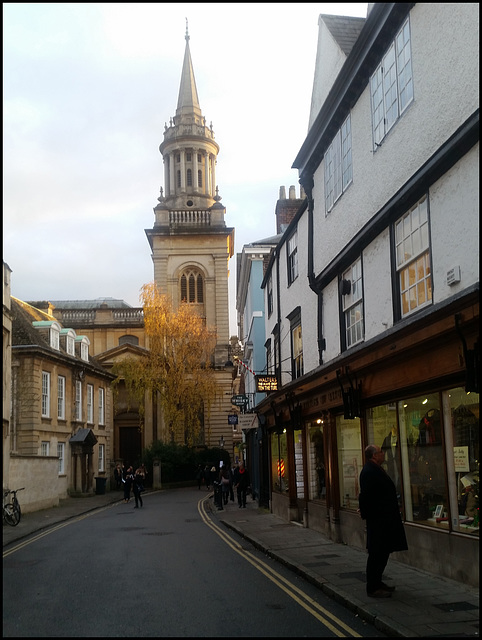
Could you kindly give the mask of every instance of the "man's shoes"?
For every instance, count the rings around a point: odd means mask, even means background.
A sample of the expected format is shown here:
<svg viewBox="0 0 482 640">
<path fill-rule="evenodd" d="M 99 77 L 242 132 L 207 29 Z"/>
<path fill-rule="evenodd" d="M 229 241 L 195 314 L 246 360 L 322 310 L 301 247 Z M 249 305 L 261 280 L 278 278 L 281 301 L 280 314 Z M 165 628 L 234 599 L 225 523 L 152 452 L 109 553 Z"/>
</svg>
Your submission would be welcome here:
<svg viewBox="0 0 482 640">
<path fill-rule="evenodd" d="M 372 592 L 367 592 L 368 597 L 379 598 L 390 598 L 392 593 L 382 588 L 380 588 Z"/>
<path fill-rule="evenodd" d="M 395 591 L 396 587 L 394 586 L 390 586 L 382 582 L 381 584 L 381 588 L 384 590 L 389 592 L 392 593 Z"/>
</svg>

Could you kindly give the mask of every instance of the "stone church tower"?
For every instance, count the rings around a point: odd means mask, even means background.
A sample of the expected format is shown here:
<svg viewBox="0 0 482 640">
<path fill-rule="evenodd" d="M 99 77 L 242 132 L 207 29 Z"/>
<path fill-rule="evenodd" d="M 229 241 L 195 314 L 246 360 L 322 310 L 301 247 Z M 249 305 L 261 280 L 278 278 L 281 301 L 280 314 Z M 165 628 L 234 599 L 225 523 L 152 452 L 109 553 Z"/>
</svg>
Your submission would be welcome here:
<svg viewBox="0 0 482 640">
<path fill-rule="evenodd" d="M 225 364 L 229 359 L 229 333 L 228 262 L 234 251 L 234 228 L 226 227 L 224 207 L 216 185 L 215 172 L 219 147 L 215 140 L 212 124 L 208 126 L 200 108 L 189 45 L 189 36 L 186 28 L 186 44 L 176 113 L 165 126 L 164 139 L 159 148 L 164 162 L 164 186 L 158 199 L 159 203 L 154 209 L 155 219 L 153 228 L 145 230 L 151 249 L 154 268 L 154 280 L 160 292 L 167 295 L 177 307 L 182 301 L 194 305 L 198 314 L 204 318 L 207 326 L 216 330 L 215 369 L 222 393 L 209 418 L 205 417 L 205 445 L 218 446 L 222 435 L 224 444 L 232 457 L 232 428 L 228 423 L 228 416 L 231 411 L 230 397 L 233 373 L 225 370 Z"/>
</svg>

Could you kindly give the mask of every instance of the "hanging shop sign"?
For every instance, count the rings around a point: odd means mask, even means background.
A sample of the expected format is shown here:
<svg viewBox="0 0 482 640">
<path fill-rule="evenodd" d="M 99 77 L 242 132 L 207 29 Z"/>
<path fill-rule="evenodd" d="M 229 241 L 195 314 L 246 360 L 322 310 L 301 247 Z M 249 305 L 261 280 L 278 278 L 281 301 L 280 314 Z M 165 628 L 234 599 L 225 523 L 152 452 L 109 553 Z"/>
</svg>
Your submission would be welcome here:
<svg viewBox="0 0 482 640">
<path fill-rule="evenodd" d="M 275 375 L 256 375 L 255 379 L 256 381 L 256 388 L 257 392 L 266 392 L 277 391 L 278 389 L 277 379 Z"/>
</svg>

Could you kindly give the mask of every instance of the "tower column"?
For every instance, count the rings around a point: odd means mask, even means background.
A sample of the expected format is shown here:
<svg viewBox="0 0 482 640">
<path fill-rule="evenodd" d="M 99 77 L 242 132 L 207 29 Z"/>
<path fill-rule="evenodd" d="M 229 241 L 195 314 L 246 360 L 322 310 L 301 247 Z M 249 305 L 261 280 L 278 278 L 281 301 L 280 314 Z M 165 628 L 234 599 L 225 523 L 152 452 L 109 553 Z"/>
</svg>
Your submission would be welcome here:
<svg viewBox="0 0 482 640">
<path fill-rule="evenodd" d="M 194 191 L 198 191 L 198 159 L 197 161 L 198 155 L 198 149 L 193 147 L 192 151 L 193 155 L 193 189 Z"/>
<path fill-rule="evenodd" d="M 171 195 L 172 196 L 175 192 L 175 174 L 174 157 L 174 153 L 170 153 L 169 156 L 169 195 Z"/>
<path fill-rule="evenodd" d="M 181 163 L 180 161 L 181 181 L 181 191 L 186 191 L 186 164 L 185 166 L 186 153 L 184 149 L 183 148 L 180 152 L 180 157 Z"/>
<path fill-rule="evenodd" d="M 164 166 L 164 182 L 166 194 L 164 195 L 169 196 L 170 194 L 169 173 L 169 156 L 163 158 Z"/>
<path fill-rule="evenodd" d="M 214 195 L 216 192 L 216 186 L 215 171 L 216 159 L 212 154 L 211 159 L 211 193 Z"/>
<path fill-rule="evenodd" d="M 205 176 L 205 185 L 204 190 L 207 195 L 209 195 L 210 191 L 209 192 L 210 185 L 210 181 L 209 160 L 209 156 L 207 152 L 206 152 L 204 156 Z"/>
</svg>

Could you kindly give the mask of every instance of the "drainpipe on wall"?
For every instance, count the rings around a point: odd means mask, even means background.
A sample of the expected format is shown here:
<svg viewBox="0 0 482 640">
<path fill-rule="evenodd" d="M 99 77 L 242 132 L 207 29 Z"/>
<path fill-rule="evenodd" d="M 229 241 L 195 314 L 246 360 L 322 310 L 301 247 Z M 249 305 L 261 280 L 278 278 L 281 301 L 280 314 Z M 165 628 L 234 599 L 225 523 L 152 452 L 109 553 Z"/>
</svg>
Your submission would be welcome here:
<svg viewBox="0 0 482 640">
<path fill-rule="evenodd" d="M 323 365 L 323 352 L 326 348 L 326 344 L 323 335 L 322 319 L 323 305 L 323 296 L 322 291 L 318 288 L 314 272 L 314 234 L 313 230 L 314 224 L 314 202 L 312 193 L 314 184 L 313 180 L 313 176 L 301 176 L 300 183 L 305 191 L 308 202 L 308 277 L 310 288 L 314 291 L 317 296 L 317 339 L 319 359 L 319 365 Z"/>
</svg>

